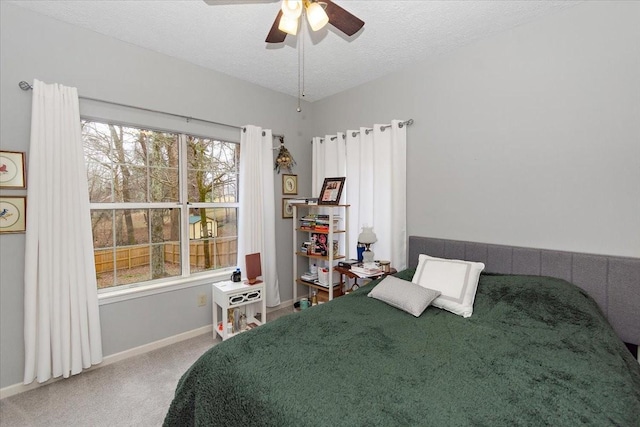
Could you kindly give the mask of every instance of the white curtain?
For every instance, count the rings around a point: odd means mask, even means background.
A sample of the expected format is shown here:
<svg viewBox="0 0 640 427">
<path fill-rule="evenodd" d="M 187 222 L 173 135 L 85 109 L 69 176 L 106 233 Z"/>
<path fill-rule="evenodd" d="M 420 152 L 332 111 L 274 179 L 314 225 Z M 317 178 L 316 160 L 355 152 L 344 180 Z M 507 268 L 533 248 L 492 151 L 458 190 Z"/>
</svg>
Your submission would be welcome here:
<svg viewBox="0 0 640 427">
<path fill-rule="evenodd" d="M 47 85 L 35 79 L 33 87 L 31 138 L 29 154 L 28 191 L 24 294 L 25 314 L 24 324 L 25 356 L 24 383 L 44 382 L 53 377 L 68 377 L 102 361 L 101 331 L 100 327 L 87 180 L 82 145 L 78 97 L 76 89 L 54 84 Z"/>
<path fill-rule="evenodd" d="M 261 253 L 262 275 L 265 284 L 267 306 L 274 307 L 280 305 L 279 285 L 276 267 L 275 222 L 275 197 L 273 163 L 272 134 L 271 130 L 249 125 L 243 128 L 241 132 L 240 157 L 240 195 L 238 253 L 238 264 L 244 275 L 246 271 L 245 262 L 245 254 Z"/>
<path fill-rule="evenodd" d="M 324 178 L 335 177 L 346 177 L 346 155 L 345 134 L 340 132 L 335 135 L 327 135 L 324 137 L 314 137 L 312 140 L 312 155 L 313 159 L 312 172 L 312 197 L 319 197 L 324 182 Z M 345 246 L 345 237 L 343 234 L 335 236 L 339 243 L 340 253 L 348 253 L 343 249 Z M 345 179 L 345 186 L 341 195 L 339 203 L 346 204 L 348 190 L 346 185 L 347 181 Z M 351 258 L 355 257 L 355 245 L 351 244 L 348 252 Z M 330 211 L 320 210 L 319 213 L 328 213 Z M 316 264 L 316 260 L 310 260 L 308 262 Z"/>
<path fill-rule="evenodd" d="M 320 144 L 320 138 L 313 138 L 313 180 L 314 190 L 318 195 L 324 178 L 334 176 L 346 176 L 344 198 L 341 203 L 350 204 L 349 240 L 352 247 L 348 249 L 350 257 L 355 259 L 357 238 L 363 225 L 372 226 L 378 240 L 372 247 L 376 259 L 390 260 L 392 266 L 399 270 L 407 268 L 406 193 L 406 126 L 399 126 L 403 121 L 395 120 L 389 125 L 376 124 L 372 127 L 346 131 L 346 140 L 341 139 L 344 134 L 339 133 L 334 140 L 336 147 L 332 147 L 332 136 L 325 136 Z"/>
<path fill-rule="evenodd" d="M 320 193 L 325 177 L 341 177 L 346 176 L 346 158 L 345 133 L 338 133 L 335 135 L 328 135 L 322 138 L 316 137 L 312 139 L 313 147 L 312 188 L 313 197 L 318 197 Z M 343 193 L 341 196 L 341 204 L 346 200 L 346 189 L 343 189 Z"/>
</svg>

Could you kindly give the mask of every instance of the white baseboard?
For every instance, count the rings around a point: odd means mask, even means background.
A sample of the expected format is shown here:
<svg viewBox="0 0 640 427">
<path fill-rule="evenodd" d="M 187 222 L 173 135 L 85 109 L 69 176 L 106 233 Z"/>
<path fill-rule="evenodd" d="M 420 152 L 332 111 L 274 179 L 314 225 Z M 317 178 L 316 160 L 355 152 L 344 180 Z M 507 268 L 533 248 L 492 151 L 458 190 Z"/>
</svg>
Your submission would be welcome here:
<svg viewBox="0 0 640 427">
<path fill-rule="evenodd" d="M 81 373 L 90 371 L 139 355 L 188 339 L 207 333 L 213 334 L 213 325 L 208 325 L 199 328 L 143 345 L 104 357 L 102 362 L 82 371 Z M 29 384 L 18 383 L 0 389 L 0 399 L 2 399 L 47 385 L 63 379 L 63 377 L 54 378 L 42 383 L 35 381 Z M 289 300 L 281 303 L 279 306 L 266 308 L 268 313 L 293 305 L 293 300 Z"/>
<path fill-rule="evenodd" d="M 213 334 L 213 325 L 208 325 L 196 329 L 172 336 L 140 346 L 104 357 L 102 362 L 82 371 L 81 373 L 91 371 L 126 359 L 135 356 L 139 355 L 179 342 L 207 333 Z M 65 379 L 62 377 L 54 378 L 42 383 L 35 381 L 27 385 L 20 383 L 8 386 L 0 389 L 0 399 L 2 399 L 31 390 Z"/>
</svg>

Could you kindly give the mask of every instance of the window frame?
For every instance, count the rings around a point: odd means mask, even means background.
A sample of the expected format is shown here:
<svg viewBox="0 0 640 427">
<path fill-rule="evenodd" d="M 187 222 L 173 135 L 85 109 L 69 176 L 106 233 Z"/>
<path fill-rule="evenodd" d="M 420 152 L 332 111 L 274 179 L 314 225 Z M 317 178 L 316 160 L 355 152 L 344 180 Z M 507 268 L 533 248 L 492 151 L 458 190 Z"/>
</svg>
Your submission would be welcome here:
<svg viewBox="0 0 640 427">
<path fill-rule="evenodd" d="M 88 121 L 97 122 L 102 124 L 148 130 L 155 132 L 170 133 L 177 135 L 179 146 L 179 202 L 90 202 L 90 212 L 97 210 L 107 210 L 114 211 L 125 209 L 131 210 L 138 209 L 177 208 L 180 212 L 180 240 L 181 262 L 181 275 L 165 278 L 148 280 L 141 282 L 112 286 L 98 290 L 98 300 L 101 305 L 183 289 L 200 286 L 227 279 L 236 267 L 234 266 L 192 273 L 190 263 L 189 210 L 195 208 L 236 208 L 236 222 L 241 208 L 239 201 L 219 203 L 211 202 L 188 202 L 187 185 L 188 167 L 187 144 L 188 137 L 226 142 L 240 146 L 240 142 L 229 138 L 219 138 L 215 136 L 205 136 L 200 132 L 190 132 L 144 125 L 130 122 L 85 115 L 81 115 L 81 121 Z M 237 193 L 237 199 L 239 200 L 239 163 L 236 171 Z"/>
</svg>

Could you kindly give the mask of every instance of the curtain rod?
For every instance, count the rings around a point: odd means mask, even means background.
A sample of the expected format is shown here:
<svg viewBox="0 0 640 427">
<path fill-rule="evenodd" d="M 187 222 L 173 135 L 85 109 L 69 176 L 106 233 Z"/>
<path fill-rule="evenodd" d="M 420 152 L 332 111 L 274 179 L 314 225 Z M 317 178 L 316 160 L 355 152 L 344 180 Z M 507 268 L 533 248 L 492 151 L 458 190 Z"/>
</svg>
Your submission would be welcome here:
<svg viewBox="0 0 640 427">
<path fill-rule="evenodd" d="M 239 126 L 198 118 L 152 109 L 105 100 L 83 96 L 77 96 L 81 99 L 98 102 L 129 108 L 155 113 L 181 118 L 186 120 L 186 122 L 197 121 L 217 125 L 238 129 L 239 130 L 244 128 Z M 18 85 L 24 91 L 32 90 L 33 86 L 25 81 L 20 81 Z M 273 137 L 281 137 L 282 135 L 273 134 Z M 263 136 L 265 136 L 265 132 L 263 132 Z"/>
<path fill-rule="evenodd" d="M 415 121 L 413 119 L 409 119 L 398 124 L 399 128 L 412 125 Z M 385 129 L 389 128 L 393 125 L 390 124 L 388 125 L 383 125 L 380 127 L 381 131 L 385 132 Z M 366 128 L 365 130 L 365 134 L 368 135 L 374 129 L 370 128 Z M 354 137 L 360 133 L 360 131 L 353 131 L 352 133 L 352 137 Z M 337 139 L 337 136 L 335 136 L 330 138 L 332 142 L 333 141 Z M 320 141 L 323 142 L 325 138 L 320 138 Z M 343 134 L 343 138 L 344 140 L 344 136 Z M 313 142 L 312 140 L 311 143 Z"/>
</svg>

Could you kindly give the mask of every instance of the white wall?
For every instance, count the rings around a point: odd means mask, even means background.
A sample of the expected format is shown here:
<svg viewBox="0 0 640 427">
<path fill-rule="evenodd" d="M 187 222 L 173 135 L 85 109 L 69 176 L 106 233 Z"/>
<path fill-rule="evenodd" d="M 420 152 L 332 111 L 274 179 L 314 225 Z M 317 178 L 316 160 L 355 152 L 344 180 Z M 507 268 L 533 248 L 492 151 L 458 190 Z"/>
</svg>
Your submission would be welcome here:
<svg viewBox="0 0 640 427">
<path fill-rule="evenodd" d="M 415 119 L 415 124 L 408 129 L 408 232 L 412 234 L 435 237 L 624 256 L 640 257 L 640 28 L 640 2 L 586 2 L 554 15 L 475 43 L 429 63 L 423 63 L 312 104 L 314 136 L 399 119 Z"/>
<path fill-rule="evenodd" d="M 17 87 L 18 81 L 37 79 L 78 87 L 83 95 L 185 114 L 237 125 L 255 123 L 285 134 L 295 157 L 301 194 L 310 194 L 310 137 L 396 119 L 415 119 L 408 132 L 408 229 L 410 234 L 625 256 L 640 256 L 640 78 L 639 29 L 640 2 L 586 2 L 561 13 L 472 44 L 453 53 L 304 107 L 302 115 L 295 112 L 296 100 L 247 83 L 46 18 L 1 2 L 0 144 L 4 150 L 29 151 L 30 96 Z M 210 307 L 196 308 L 196 295 L 208 288 L 200 287 L 101 306 L 104 352 L 108 355 L 211 323 Z M 0 236 L 0 387 L 21 382 L 23 366 L 22 311 L 24 235 Z M 291 299 L 291 220 L 281 220 L 276 214 L 278 265 L 282 300 Z M 280 175 L 276 175 L 276 207 L 280 207 Z M 94 114 L 120 114 L 103 108 Z M 83 103 L 84 112 L 97 107 Z M 249 96 L 255 97 L 251 103 L 242 102 Z"/>
<path fill-rule="evenodd" d="M 30 82 L 34 79 L 77 87 L 81 95 L 216 121 L 236 125 L 255 124 L 285 135 L 287 145 L 299 164 L 293 172 L 299 174 L 299 190 L 305 195 L 310 189 L 310 159 L 311 155 L 310 136 L 304 133 L 306 113 L 296 113 L 297 99 L 215 72 L 45 17 L 1 1 L 0 61 L 1 118 L 0 143 L 3 150 L 22 151 L 29 152 L 31 93 L 20 90 L 17 83 L 22 80 Z M 104 354 L 110 355 L 180 333 L 211 324 L 211 293 L 208 285 L 100 306 Z M 23 302 L 24 234 L 0 235 L 0 388 L 21 382 L 23 374 Z M 198 134 L 239 139 L 239 130 L 206 125 L 114 107 L 82 100 L 80 113 L 108 119 L 118 119 L 157 127 L 188 131 Z M 292 298 L 291 220 L 280 219 L 281 177 L 274 172 L 276 188 L 276 231 L 281 300 L 286 301 Z M 197 307 L 197 296 L 207 292 L 209 304 L 205 307 Z M 2 194 L 24 195 L 25 191 L 6 191 Z"/>
</svg>

